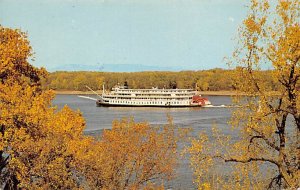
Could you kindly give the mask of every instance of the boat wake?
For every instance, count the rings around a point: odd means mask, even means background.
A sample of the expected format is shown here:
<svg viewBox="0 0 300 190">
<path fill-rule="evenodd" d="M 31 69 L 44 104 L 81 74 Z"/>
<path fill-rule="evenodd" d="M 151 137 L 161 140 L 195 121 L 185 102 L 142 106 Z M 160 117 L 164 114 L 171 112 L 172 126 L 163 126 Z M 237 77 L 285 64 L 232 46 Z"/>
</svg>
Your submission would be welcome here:
<svg viewBox="0 0 300 190">
<path fill-rule="evenodd" d="M 98 99 L 87 96 L 78 96 L 79 98 L 90 99 L 88 100 L 98 101 L 96 100 Z"/>
<path fill-rule="evenodd" d="M 229 105 L 206 105 L 201 107 L 208 108 L 230 108 L 237 107 L 239 106 Z"/>
</svg>

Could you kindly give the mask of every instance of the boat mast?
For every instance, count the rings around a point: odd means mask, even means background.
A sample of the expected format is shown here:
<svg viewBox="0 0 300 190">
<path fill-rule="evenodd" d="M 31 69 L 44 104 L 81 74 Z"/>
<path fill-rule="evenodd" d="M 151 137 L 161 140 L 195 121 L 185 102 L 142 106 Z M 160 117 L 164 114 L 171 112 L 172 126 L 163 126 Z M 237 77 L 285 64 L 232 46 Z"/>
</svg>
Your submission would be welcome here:
<svg viewBox="0 0 300 190">
<path fill-rule="evenodd" d="M 102 96 L 104 96 L 105 88 L 104 84 L 103 82 L 102 89 Z"/>
<path fill-rule="evenodd" d="M 86 88 L 87 88 L 91 91 L 96 95 L 102 99 L 102 96 L 101 96 L 96 92 L 88 86 L 86 84 Z"/>
</svg>

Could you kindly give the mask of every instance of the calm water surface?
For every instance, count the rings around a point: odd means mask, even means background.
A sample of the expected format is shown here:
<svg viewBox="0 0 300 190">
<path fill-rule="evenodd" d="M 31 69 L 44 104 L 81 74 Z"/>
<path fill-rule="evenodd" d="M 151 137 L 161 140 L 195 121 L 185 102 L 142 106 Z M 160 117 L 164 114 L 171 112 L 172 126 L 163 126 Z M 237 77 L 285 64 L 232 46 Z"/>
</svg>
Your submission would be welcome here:
<svg viewBox="0 0 300 190">
<path fill-rule="evenodd" d="M 87 132 L 101 132 L 102 130 L 111 128 L 112 121 L 116 119 L 121 119 L 125 117 L 134 117 L 134 120 L 138 122 L 143 121 L 148 121 L 149 123 L 154 125 L 167 123 L 167 115 L 171 116 L 175 125 L 182 128 L 192 128 L 193 130 L 190 136 L 197 136 L 200 131 L 207 130 L 209 131 L 214 124 L 223 129 L 227 133 L 231 133 L 227 123 L 231 116 L 231 109 L 226 107 L 218 108 L 153 108 L 149 107 L 145 108 L 123 107 L 96 107 L 95 102 L 91 100 L 80 98 L 76 95 L 57 95 L 53 103 L 55 105 L 59 108 L 67 105 L 73 109 L 81 111 L 86 121 L 87 128 L 84 130 Z M 168 188 L 173 189 L 197 189 L 193 184 L 193 177 L 191 169 L 189 167 L 189 163 L 188 159 L 181 159 L 180 167 L 176 169 L 177 176 L 176 179 L 172 181 L 168 184 Z M 231 105 L 231 98 L 228 96 L 205 96 L 211 101 L 213 105 Z M 91 95 L 90 97 L 96 97 Z"/>
</svg>

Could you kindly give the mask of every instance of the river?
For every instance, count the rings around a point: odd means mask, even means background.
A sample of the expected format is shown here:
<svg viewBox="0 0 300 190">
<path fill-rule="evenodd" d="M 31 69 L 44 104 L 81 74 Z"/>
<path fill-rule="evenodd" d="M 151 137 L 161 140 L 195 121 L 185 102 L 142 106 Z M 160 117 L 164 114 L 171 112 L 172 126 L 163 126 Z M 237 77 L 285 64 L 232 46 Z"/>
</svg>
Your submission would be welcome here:
<svg viewBox="0 0 300 190">
<path fill-rule="evenodd" d="M 209 131 L 213 125 L 216 125 L 227 133 L 232 133 L 227 123 L 231 116 L 231 109 L 226 107 L 194 108 L 153 108 L 149 107 L 145 108 L 123 107 L 96 107 L 95 102 L 91 100 L 80 98 L 76 95 L 57 95 L 53 102 L 58 108 L 62 108 L 65 104 L 73 109 L 81 111 L 86 121 L 86 126 L 85 133 L 98 133 L 105 129 L 110 129 L 113 119 L 121 119 L 125 117 L 133 117 L 136 122 L 146 121 L 154 125 L 167 124 L 167 115 L 171 116 L 175 125 L 181 128 L 192 128 L 191 136 L 196 137 L 200 131 L 206 130 Z M 192 171 L 190 168 L 188 159 L 180 159 L 179 167 L 176 170 L 176 179 L 167 184 L 167 189 L 196 189 L 193 183 L 193 178 Z M 205 96 L 211 101 L 213 105 L 231 105 L 231 96 Z M 90 95 L 91 98 L 96 96 Z"/>
</svg>

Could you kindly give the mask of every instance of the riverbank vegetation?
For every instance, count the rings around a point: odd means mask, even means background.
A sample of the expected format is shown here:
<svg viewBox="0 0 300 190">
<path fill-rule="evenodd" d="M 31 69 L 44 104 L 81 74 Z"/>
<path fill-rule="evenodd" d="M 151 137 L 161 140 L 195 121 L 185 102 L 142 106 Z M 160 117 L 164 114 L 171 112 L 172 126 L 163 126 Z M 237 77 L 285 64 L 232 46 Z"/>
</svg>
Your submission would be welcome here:
<svg viewBox="0 0 300 190">
<path fill-rule="evenodd" d="M 58 91 L 87 91 L 86 85 L 95 90 L 101 90 L 104 83 L 105 85 L 105 89 L 109 90 L 117 84 L 123 85 L 126 80 L 130 88 L 150 88 L 154 87 L 163 88 L 190 88 L 195 89 L 197 86 L 197 90 L 202 91 L 232 91 L 236 90 L 233 78 L 234 76 L 234 70 L 216 69 L 210 69 L 212 70 L 192 71 L 169 72 L 157 71 L 158 72 L 152 71 L 143 72 L 123 73 L 101 72 L 68 72 L 62 71 L 50 73 L 48 79 L 43 82 L 44 88 L 52 89 Z M 276 91 L 278 85 L 271 75 L 272 71 L 265 70 L 267 71 L 258 71 L 257 74 L 260 75 L 260 78 L 268 83 L 268 87 Z"/>
</svg>

